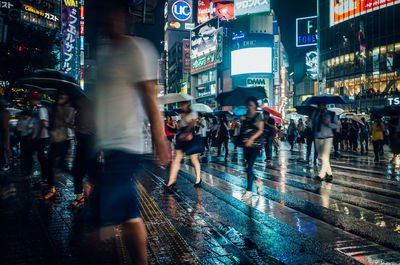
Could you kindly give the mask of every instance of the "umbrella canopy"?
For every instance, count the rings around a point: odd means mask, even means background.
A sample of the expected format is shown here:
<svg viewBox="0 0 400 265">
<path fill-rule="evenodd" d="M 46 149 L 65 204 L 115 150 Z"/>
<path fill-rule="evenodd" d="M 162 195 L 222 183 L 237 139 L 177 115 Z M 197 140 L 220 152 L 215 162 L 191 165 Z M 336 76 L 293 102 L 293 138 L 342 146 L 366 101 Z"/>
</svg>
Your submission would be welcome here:
<svg viewBox="0 0 400 265">
<path fill-rule="evenodd" d="M 281 118 L 282 118 L 282 116 L 279 112 L 274 109 L 270 107 L 264 106 L 261 107 L 262 110 L 267 112 L 274 116 Z"/>
<path fill-rule="evenodd" d="M 269 117 L 273 118 L 276 124 L 282 124 L 282 122 L 281 118 L 279 118 L 275 116 L 272 115 Z"/>
<path fill-rule="evenodd" d="M 170 104 L 187 101 L 190 101 L 194 99 L 191 95 L 186 94 L 174 93 L 170 93 L 172 94 L 167 94 L 159 97 L 157 98 L 159 103 L 159 104 L 163 104 L 165 105 Z"/>
<path fill-rule="evenodd" d="M 218 95 L 217 98 L 217 102 L 223 106 L 242 106 L 246 105 L 246 102 L 249 97 L 254 97 L 257 99 L 265 99 L 266 95 L 264 87 L 238 87 L 230 91 L 224 92 Z"/>
<path fill-rule="evenodd" d="M 33 85 L 27 84 L 22 84 L 22 87 L 31 91 L 36 91 L 44 93 L 54 93 L 58 90 L 54 88 L 45 88 Z"/>
<path fill-rule="evenodd" d="M 302 106 L 297 106 L 295 107 L 298 114 L 307 116 L 311 117 L 314 112 L 317 111 L 317 107 L 312 105 L 300 105 Z"/>
<path fill-rule="evenodd" d="M 326 94 L 323 95 L 313 96 L 305 100 L 302 104 L 302 105 L 321 104 L 349 104 L 350 102 L 346 97 L 334 95 Z"/>
<path fill-rule="evenodd" d="M 55 105 L 55 103 L 49 100 L 41 100 L 41 104 L 44 106 L 49 107 L 53 106 L 54 103 Z"/>
<path fill-rule="evenodd" d="M 344 113 L 344 110 L 340 108 L 335 108 L 337 107 L 328 109 L 330 111 L 335 112 L 336 115 L 339 116 Z"/>
<path fill-rule="evenodd" d="M 219 116 L 223 115 L 227 116 L 231 116 L 235 115 L 231 112 L 226 110 L 217 110 L 213 112 L 214 117 L 215 116 Z"/>
<path fill-rule="evenodd" d="M 241 116 L 246 115 L 247 111 L 247 107 L 243 106 L 239 106 L 239 107 L 234 108 L 232 111 L 233 114 L 237 116 Z"/>
<path fill-rule="evenodd" d="M 50 79 L 54 79 L 67 81 L 72 83 L 76 83 L 76 81 L 73 77 L 69 75 L 64 72 L 52 69 L 46 68 L 42 69 L 39 69 L 32 72 L 27 75 L 26 77 L 43 78 Z"/>
<path fill-rule="evenodd" d="M 372 115 L 376 115 L 381 117 L 384 116 L 393 116 L 400 115 L 400 106 L 398 105 L 389 105 L 391 106 L 386 106 L 382 108 L 374 110 L 372 113 Z"/>
<path fill-rule="evenodd" d="M 21 113 L 22 111 L 23 113 L 23 110 L 14 108 L 7 108 L 6 110 L 8 111 L 11 116 L 17 115 Z"/>
<path fill-rule="evenodd" d="M 194 104 L 191 105 L 191 110 L 198 112 L 205 113 L 212 113 L 213 111 L 210 107 L 204 104 L 198 103 Z"/>
<path fill-rule="evenodd" d="M 364 122 L 361 120 L 362 119 L 356 116 L 352 116 L 348 118 L 352 119 L 351 120 L 355 121 L 360 124 L 364 126 L 365 125 Z"/>
<path fill-rule="evenodd" d="M 29 77 L 27 78 L 22 78 L 18 80 L 17 79 L 17 83 L 23 86 L 24 85 L 31 85 L 40 87 L 42 90 L 45 89 L 56 89 L 59 91 L 61 91 L 66 94 L 73 100 L 78 99 L 82 97 L 87 97 L 87 96 L 83 91 L 80 86 L 76 83 L 64 80 L 58 79 L 49 78 L 35 77 Z"/>
</svg>

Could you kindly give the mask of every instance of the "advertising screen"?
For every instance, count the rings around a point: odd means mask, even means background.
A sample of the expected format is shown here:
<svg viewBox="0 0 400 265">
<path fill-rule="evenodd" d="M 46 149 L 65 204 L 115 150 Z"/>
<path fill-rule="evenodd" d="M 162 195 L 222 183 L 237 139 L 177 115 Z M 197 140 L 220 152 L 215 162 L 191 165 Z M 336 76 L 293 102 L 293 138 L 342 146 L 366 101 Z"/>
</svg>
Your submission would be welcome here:
<svg viewBox="0 0 400 265">
<path fill-rule="evenodd" d="M 256 48 L 251 48 L 236 50 L 232 51 L 231 56 L 231 74 L 234 75 L 245 74 L 262 73 L 266 74 L 268 73 L 272 73 L 272 47 L 258 47 Z"/>
<path fill-rule="evenodd" d="M 234 17 L 234 1 L 232 0 L 198 0 L 197 17 L 197 21 L 200 25 L 201 24 L 217 16 L 222 20 L 226 20 L 233 19 Z"/>
<path fill-rule="evenodd" d="M 194 28 L 193 17 L 193 13 L 192 0 L 169 0 L 165 3 L 164 12 L 164 16 L 167 22 L 166 27 L 167 29 L 180 30 L 190 30 Z"/>
<path fill-rule="evenodd" d="M 333 26 L 337 24 L 347 20 L 361 15 L 366 13 L 375 11 L 384 8 L 397 4 L 400 4 L 400 0 L 378 0 L 380 1 L 374 0 L 330 0 L 330 26 Z"/>
<path fill-rule="evenodd" d="M 235 0 L 234 3 L 234 10 L 235 16 L 238 16 L 247 14 L 251 14 L 270 11 L 270 0 Z"/>
</svg>

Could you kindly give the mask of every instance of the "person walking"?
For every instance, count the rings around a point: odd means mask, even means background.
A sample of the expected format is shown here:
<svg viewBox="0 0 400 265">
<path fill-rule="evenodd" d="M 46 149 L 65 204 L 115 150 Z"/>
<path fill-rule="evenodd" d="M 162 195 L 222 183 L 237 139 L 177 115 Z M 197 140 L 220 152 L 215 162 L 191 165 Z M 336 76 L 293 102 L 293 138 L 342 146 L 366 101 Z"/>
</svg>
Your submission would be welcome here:
<svg viewBox="0 0 400 265">
<path fill-rule="evenodd" d="M 73 127 L 76 137 L 76 147 L 74 163 L 71 173 L 74 178 L 74 192 L 76 197 L 72 203 L 68 205 L 68 209 L 74 209 L 83 206 L 87 198 L 93 189 L 93 184 L 89 184 L 94 182 L 97 174 L 99 166 L 97 162 L 97 158 L 94 151 L 95 139 L 94 108 L 93 103 L 84 99 L 80 99 L 85 102 L 75 106 L 76 110 L 75 122 Z M 86 175 L 88 176 L 88 181 L 83 181 Z"/>
<path fill-rule="evenodd" d="M 264 149 L 265 147 L 266 162 L 270 162 L 272 159 L 272 146 L 276 130 L 275 121 L 271 116 L 270 118 L 270 113 L 266 111 L 264 111 L 264 126 L 263 131 L 265 142 L 265 144 Z"/>
<path fill-rule="evenodd" d="M 234 151 L 237 151 L 238 141 L 239 136 L 240 134 L 240 130 L 241 124 L 239 120 L 240 119 L 235 119 L 235 123 L 233 131 L 233 141 L 232 139 L 234 146 Z"/>
<path fill-rule="evenodd" d="M 223 146 L 225 150 L 225 161 L 229 160 L 228 159 L 229 150 L 228 146 L 229 142 L 229 130 L 228 121 L 226 115 L 222 114 L 221 113 L 219 125 L 215 136 L 218 140 L 218 152 L 217 156 L 220 157 L 221 153 L 221 147 Z"/>
<path fill-rule="evenodd" d="M 337 117 L 335 113 L 327 110 L 325 104 L 318 104 L 318 111 L 314 114 L 312 119 L 313 129 L 315 140 L 315 144 L 318 155 L 322 163 L 318 176 L 315 178 L 320 181 L 325 180 L 330 183 L 333 180 L 332 171 L 330 164 L 330 155 L 332 147 L 334 134 L 332 130 L 336 130 L 339 126 L 339 122 Z"/>
<path fill-rule="evenodd" d="M 375 116 L 373 116 L 373 121 L 371 125 L 371 139 L 372 141 L 375 158 L 374 160 L 375 162 L 379 162 L 380 158 L 379 158 L 383 143 L 384 137 L 384 133 L 385 127 L 383 123 L 379 117 Z"/>
<path fill-rule="evenodd" d="M 368 123 L 364 117 L 361 118 L 361 119 L 363 123 L 360 128 L 360 140 L 361 154 L 368 154 L 369 144 L 370 127 Z"/>
<path fill-rule="evenodd" d="M 216 148 L 218 147 L 218 138 L 216 136 L 219 126 L 217 119 L 215 117 L 212 119 L 211 130 L 211 141 L 212 151 L 214 154 Z"/>
<path fill-rule="evenodd" d="M 170 114 L 167 114 L 165 115 L 166 119 L 164 125 L 164 130 L 167 138 L 170 143 L 172 143 L 176 132 L 177 132 L 177 127 L 176 123 L 172 118 Z"/>
<path fill-rule="evenodd" d="M 95 108 L 96 149 L 104 152 L 104 161 L 95 190 L 98 201 L 98 219 L 100 228 L 120 225 L 122 238 L 132 262 L 141 265 L 148 264 L 147 255 L 147 235 L 145 226 L 141 217 L 135 179 L 143 170 L 143 157 L 146 141 L 144 128 L 149 122 L 154 149 L 161 165 L 166 165 L 169 161 L 170 155 L 169 144 L 165 135 L 163 122 L 156 99 L 157 61 L 157 52 L 150 42 L 144 39 L 128 35 L 131 26 L 130 7 L 122 0 L 98 0 L 96 9 L 98 22 L 105 44 L 98 46 L 97 67 L 97 76 Z"/>
<path fill-rule="evenodd" d="M 290 147 L 290 151 L 293 151 L 295 140 L 297 132 L 297 128 L 295 123 L 293 119 L 290 119 L 290 122 L 287 131 L 288 142 L 289 142 L 291 149 Z"/>
<path fill-rule="evenodd" d="M 310 160 L 310 158 L 313 145 L 314 147 L 314 160 L 313 158 L 314 164 L 316 164 L 317 156 L 317 152 L 315 146 L 315 136 L 313 130 L 312 120 L 311 117 L 308 117 L 308 119 L 306 122 L 305 131 L 304 129 L 304 134 L 307 146 L 306 161 L 309 162 Z"/>
<path fill-rule="evenodd" d="M 353 120 L 350 125 L 349 132 L 349 136 L 350 148 L 352 152 L 357 153 L 358 147 L 358 141 L 359 127 L 356 121 Z"/>
<path fill-rule="evenodd" d="M 49 121 L 49 113 L 46 107 L 42 106 L 40 100 L 40 94 L 36 91 L 31 91 L 26 95 L 26 99 L 33 110 L 30 113 L 30 120 L 29 124 L 32 129 L 29 140 L 26 144 L 27 148 L 25 151 L 24 161 L 25 159 L 25 165 L 24 169 L 26 174 L 31 174 L 33 167 L 33 156 L 36 151 L 41 170 L 42 180 L 43 181 L 47 182 L 48 188 L 48 193 L 42 198 L 46 200 L 57 197 L 58 193 L 56 192 L 53 173 L 52 169 L 52 165 L 49 154 L 50 146 Z"/>
<path fill-rule="evenodd" d="M 298 135 L 296 142 L 299 144 L 299 150 L 300 154 L 302 150 L 302 146 L 305 142 L 305 139 L 304 134 L 305 126 L 302 120 L 303 119 L 299 119 L 297 127 Z"/>
<path fill-rule="evenodd" d="M 205 150 L 209 150 L 207 135 L 207 133 L 208 125 L 205 117 L 199 117 L 197 126 L 199 127 L 199 134 L 201 138 L 205 148 Z"/>
<path fill-rule="evenodd" d="M 176 143 L 176 155 L 171 165 L 170 169 L 169 180 L 167 186 L 170 190 L 176 184 L 177 178 L 178 173 L 180 168 L 181 162 L 185 154 L 191 149 L 195 147 L 194 144 L 203 144 L 201 143 L 193 143 L 194 135 L 194 128 L 198 115 L 196 112 L 191 110 L 190 106 L 190 102 L 181 102 L 181 108 L 182 112 L 180 115 L 181 119 L 178 125 L 178 131 Z M 195 169 L 196 179 L 194 186 L 199 187 L 201 183 L 200 169 L 200 165 L 198 157 L 198 153 L 205 151 L 203 147 L 203 151 L 191 153 L 190 151 L 189 157 Z"/>
<path fill-rule="evenodd" d="M 258 178 L 257 180 L 253 170 L 254 164 L 259 153 L 264 144 L 263 137 L 264 122 L 261 114 L 256 112 L 258 105 L 257 99 L 255 97 L 251 97 L 246 101 L 247 108 L 247 112 L 242 123 L 240 136 L 241 140 L 241 144 L 244 148 L 243 153 L 246 164 L 247 182 L 247 187 L 246 192 L 243 196 L 243 199 L 249 199 L 252 195 L 253 180 L 255 181 L 257 186 L 257 192 L 261 192 L 261 182 Z"/>
</svg>

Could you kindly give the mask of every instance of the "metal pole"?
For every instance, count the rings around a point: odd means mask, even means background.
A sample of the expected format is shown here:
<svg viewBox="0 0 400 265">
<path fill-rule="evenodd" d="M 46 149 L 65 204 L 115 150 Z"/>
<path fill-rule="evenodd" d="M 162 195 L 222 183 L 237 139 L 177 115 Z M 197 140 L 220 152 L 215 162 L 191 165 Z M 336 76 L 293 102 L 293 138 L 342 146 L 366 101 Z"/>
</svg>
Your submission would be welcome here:
<svg viewBox="0 0 400 265">
<path fill-rule="evenodd" d="M 322 92 L 320 88 L 320 67 L 321 63 L 320 56 L 320 18 L 319 5 L 319 1 L 321 0 L 317 0 L 317 47 L 318 65 L 318 70 L 317 87 L 317 94 L 321 94 Z"/>
</svg>

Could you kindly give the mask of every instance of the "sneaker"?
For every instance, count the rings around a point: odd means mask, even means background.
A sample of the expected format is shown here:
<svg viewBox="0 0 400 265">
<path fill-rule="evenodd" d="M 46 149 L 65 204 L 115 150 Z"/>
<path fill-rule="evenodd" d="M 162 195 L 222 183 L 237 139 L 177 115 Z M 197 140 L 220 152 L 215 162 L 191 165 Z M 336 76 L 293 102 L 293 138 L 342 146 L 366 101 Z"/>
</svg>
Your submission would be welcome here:
<svg viewBox="0 0 400 265">
<path fill-rule="evenodd" d="M 257 193 L 260 194 L 262 189 L 261 182 L 259 179 L 256 179 L 255 182 L 257 186 Z"/>
<path fill-rule="evenodd" d="M 326 175 L 325 180 L 327 182 L 332 182 L 333 178 L 333 175 Z"/>
</svg>

